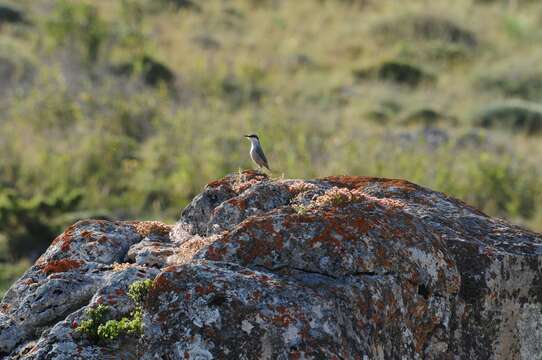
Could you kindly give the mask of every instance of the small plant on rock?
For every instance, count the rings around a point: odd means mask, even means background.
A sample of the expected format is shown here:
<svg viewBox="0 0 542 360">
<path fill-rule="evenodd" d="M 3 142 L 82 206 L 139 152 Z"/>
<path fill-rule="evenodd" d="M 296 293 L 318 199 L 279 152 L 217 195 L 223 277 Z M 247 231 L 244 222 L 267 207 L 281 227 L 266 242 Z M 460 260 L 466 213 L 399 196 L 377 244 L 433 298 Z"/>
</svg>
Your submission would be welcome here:
<svg viewBox="0 0 542 360">
<path fill-rule="evenodd" d="M 114 319 L 106 320 L 110 310 L 108 306 L 101 304 L 86 311 L 87 318 L 77 327 L 76 331 L 83 333 L 93 340 L 111 341 L 116 339 L 122 335 L 137 336 L 142 333 L 143 329 L 142 315 L 143 313 L 142 306 L 148 294 L 150 288 L 153 280 L 147 279 L 134 282 L 129 286 L 128 295 L 137 307 L 129 316 L 125 316 L 118 320 Z"/>
<path fill-rule="evenodd" d="M 81 324 L 75 330 L 86 335 L 90 338 L 95 340 L 99 339 L 98 331 L 100 326 L 102 325 L 110 311 L 109 307 L 106 305 L 100 304 L 95 307 L 87 309 L 85 312 L 87 319 L 81 322 Z"/>
<path fill-rule="evenodd" d="M 305 215 L 309 210 L 309 208 L 308 207 L 301 204 L 293 204 L 292 207 L 295 212 L 299 215 Z"/>
<path fill-rule="evenodd" d="M 128 291 L 128 295 L 137 306 L 140 307 L 144 301 L 147 296 L 151 286 L 152 286 L 152 280 L 148 279 L 137 281 L 131 284 Z"/>
<path fill-rule="evenodd" d="M 134 335 L 139 335 L 142 331 L 142 310 L 138 308 L 132 312 L 130 317 L 124 317 L 119 320 L 110 320 L 105 323 L 100 325 L 97 330 L 98 338 L 109 341 L 117 339 L 121 334 Z"/>
<path fill-rule="evenodd" d="M 317 198 L 313 201 L 314 205 L 319 206 L 338 206 L 344 204 L 351 203 L 359 198 L 359 194 L 355 192 L 348 189 L 344 188 L 333 187 Z"/>
</svg>

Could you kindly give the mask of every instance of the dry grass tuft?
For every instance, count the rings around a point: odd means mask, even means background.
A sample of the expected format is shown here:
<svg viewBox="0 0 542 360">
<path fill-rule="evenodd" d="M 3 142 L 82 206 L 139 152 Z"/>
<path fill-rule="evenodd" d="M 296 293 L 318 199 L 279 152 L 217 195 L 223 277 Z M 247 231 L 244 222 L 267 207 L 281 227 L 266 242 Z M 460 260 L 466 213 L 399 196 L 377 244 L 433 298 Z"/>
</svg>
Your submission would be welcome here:
<svg viewBox="0 0 542 360">
<path fill-rule="evenodd" d="M 130 222 L 136 229 L 136 230 L 141 236 L 145 237 L 151 234 L 168 235 L 173 227 L 172 225 L 165 224 L 161 222 L 157 221 L 137 221 L 135 222 Z"/>
</svg>

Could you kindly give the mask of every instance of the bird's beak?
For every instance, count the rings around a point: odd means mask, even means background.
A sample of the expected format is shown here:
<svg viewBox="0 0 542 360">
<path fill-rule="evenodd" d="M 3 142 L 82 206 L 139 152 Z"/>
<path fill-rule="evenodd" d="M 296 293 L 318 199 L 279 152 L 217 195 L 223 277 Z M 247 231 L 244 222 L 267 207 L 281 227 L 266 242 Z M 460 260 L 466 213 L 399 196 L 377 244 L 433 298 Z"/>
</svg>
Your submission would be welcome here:
<svg viewBox="0 0 542 360">
<path fill-rule="evenodd" d="M 243 135 L 244 137 L 249 138 L 249 135 Z"/>
</svg>

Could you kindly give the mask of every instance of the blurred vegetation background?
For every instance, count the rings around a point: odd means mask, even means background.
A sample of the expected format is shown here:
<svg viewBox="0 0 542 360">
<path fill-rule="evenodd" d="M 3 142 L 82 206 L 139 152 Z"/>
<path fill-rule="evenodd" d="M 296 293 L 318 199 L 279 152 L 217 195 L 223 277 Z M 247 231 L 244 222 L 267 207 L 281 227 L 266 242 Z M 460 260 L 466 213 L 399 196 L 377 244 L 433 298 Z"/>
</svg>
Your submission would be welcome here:
<svg viewBox="0 0 542 360">
<path fill-rule="evenodd" d="M 542 232 L 542 103 L 542 2 L 523 0 L 299 0 L 0 0 L 0 293 L 37 258 L 64 226 L 82 218 L 159 219 L 173 223 L 183 206 L 210 180 L 252 165 L 247 154 L 249 144 L 241 135 L 251 132 L 259 133 L 275 176 L 310 177 L 345 174 L 404 178 L 456 196 L 490 214 Z"/>
</svg>

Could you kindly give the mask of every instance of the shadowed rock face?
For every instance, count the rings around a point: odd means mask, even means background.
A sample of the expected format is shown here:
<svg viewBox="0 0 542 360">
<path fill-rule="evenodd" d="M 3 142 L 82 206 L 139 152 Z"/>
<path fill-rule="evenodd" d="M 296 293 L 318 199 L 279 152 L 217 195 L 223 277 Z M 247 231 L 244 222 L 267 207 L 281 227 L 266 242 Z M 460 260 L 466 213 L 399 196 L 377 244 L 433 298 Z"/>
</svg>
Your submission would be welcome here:
<svg viewBox="0 0 542 360">
<path fill-rule="evenodd" d="M 531 359 L 539 357 L 542 349 L 541 236 L 487 216 L 457 200 L 405 181 L 362 177 L 333 177 L 316 180 L 271 180 L 263 175 L 247 171 L 210 183 L 183 212 L 180 221 L 173 227 L 154 222 L 122 222 L 84 221 L 69 227 L 6 295 L 0 309 L 0 353 L 11 359 L 125 359 L 391 359 L 395 358 L 430 359 Z M 141 337 L 123 337 L 108 343 L 95 343 L 73 330 L 85 317 L 84 310 L 102 303 L 110 305 L 115 316 L 123 316 L 134 309 L 125 292 L 132 281 L 149 278 L 154 280 L 143 309 L 144 328 Z"/>
</svg>

